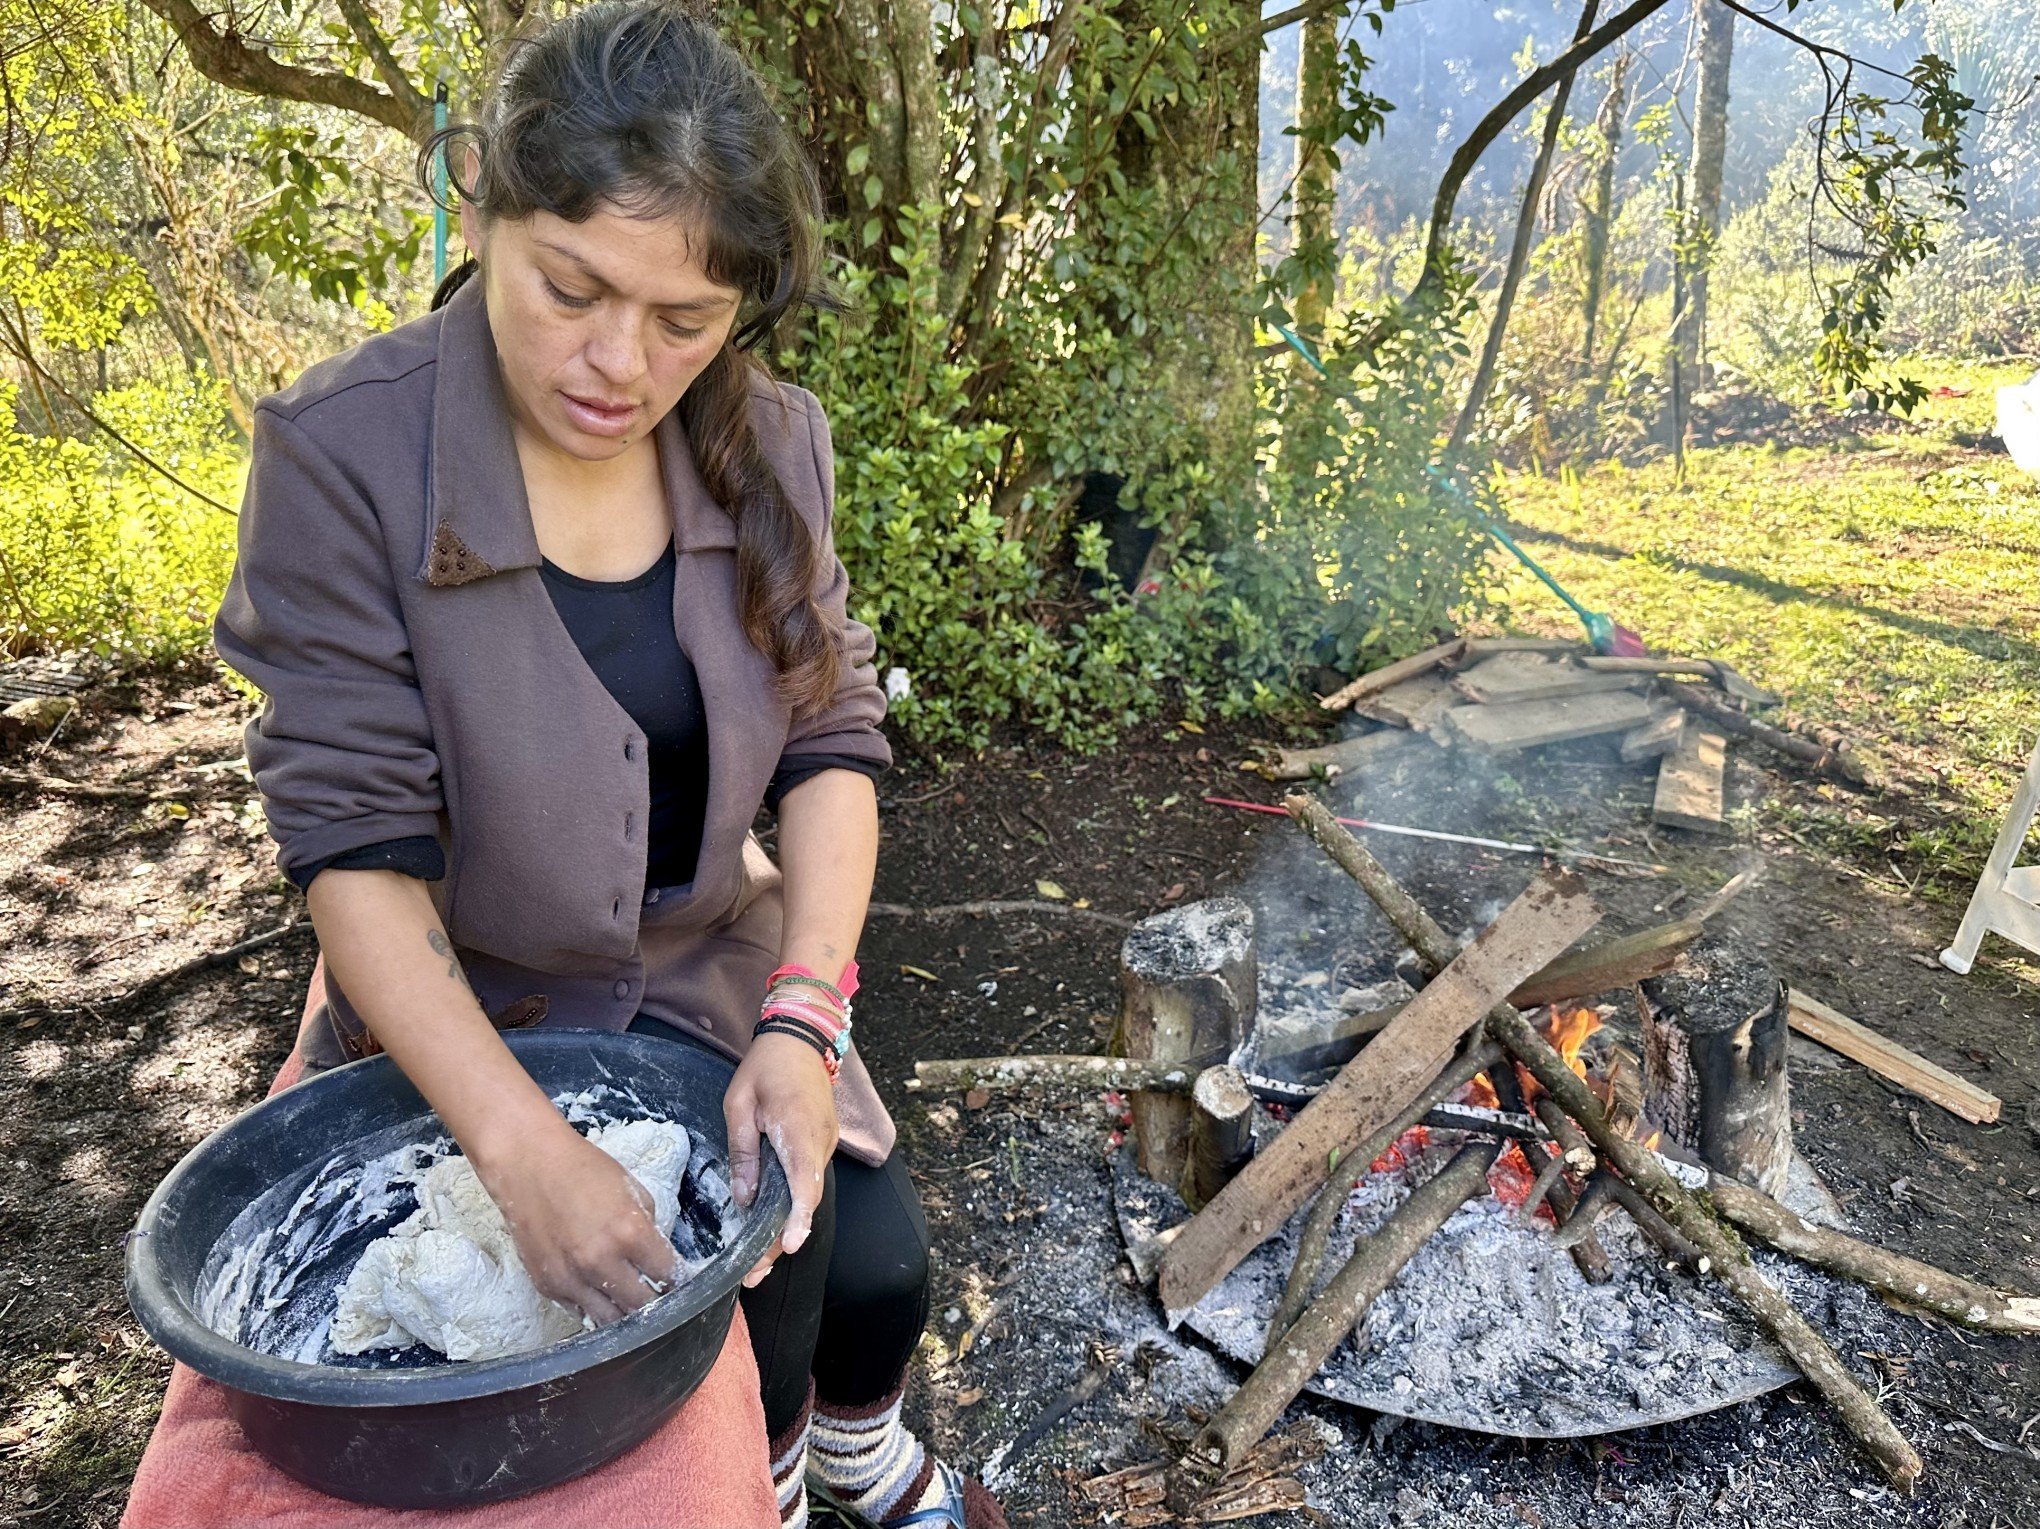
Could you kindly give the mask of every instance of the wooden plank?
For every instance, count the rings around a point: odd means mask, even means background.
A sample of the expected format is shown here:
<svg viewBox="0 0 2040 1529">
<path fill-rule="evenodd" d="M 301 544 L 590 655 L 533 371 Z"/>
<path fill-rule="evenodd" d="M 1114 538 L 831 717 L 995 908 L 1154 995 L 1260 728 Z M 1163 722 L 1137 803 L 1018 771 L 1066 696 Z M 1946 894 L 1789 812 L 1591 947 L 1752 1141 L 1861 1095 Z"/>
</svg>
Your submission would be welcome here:
<svg viewBox="0 0 2040 1529">
<path fill-rule="evenodd" d="M 1674 749 L 1680 740 L 1684 724 L 1684 713 L 1676 707 L 1667 707 L 1659 712 L 1651 721 L 1624 736 L 1620 746 L 1620 754 L 1623 762 L 1636 763 L 1661 757 Z"/>
<path fill-rule="evenodd" d="M 1678 675 L 1714 680 L 1729 695 L 1750 705 L 1773 706 L 1779 703 L 1781 697 L 1752 684 L 1729 665 L 1718 660 L 1607 656 L 1591 655 L 1578 660 L 1587 668 L 1609 672 L 1626 672 L 1662 676 Z"/>
<path fill-rule="evenodd" d="M 1654 823 L 1704 832 L 1724 832 L 1726 735 L 1716 729 L 1694 722 L 1683 727 L 1678 744 L 1661 761 L 1652 813 Z"/>
<path fill-rule="evenodd" d="M 1564 653 L 1576 654 L 1583 651 L 1583 641 L 1568 638 L 1514 637 L 1468 638 L 1464 655 L 1470 659 L 1479 659 L 1509 652 Z"/>
<path fill-rule="evenodd" d="M 1379 729 L 1332 744 L 1302 749 L 1281 749 L 1274 760 L 1260 767 L 1258 773 L 1276 781 L 1312 779 L 1321 771 L 1328 775 L 1356 773 L 1375 765 L 1392 752 L 1411 741 L 1407 733 L 1397 729 Z"/>
<path fill-rule="evenodd" d="M 1584 669 L 1562 657 L 1530 653 L 1506 653 L 1487 659 L 1456 676 L 1451 683 L 1463 696 L 1484 704 L 1501 704 L 1640 687 L 1651 678 L 1646 674 L 1597 672 Z"/>
<path fill-rule="evenodd" d="M 1562 697 L 1553 700 L 1455 707 L 1445 714 L 1447 722 L 1468 745 L 1489 753 L 1501 753 L 1635 728 L 1651 719 L 1652 709 L 1645 696 L 1626 690 L 1593 695 Z"/>
<path fill-rule="evenodd" d="M 1422 732 L 1429 730 L 1446 709 L 1458 702 L 1459 695 L 1442 675 L 1428 673 L 1405 681 L 1381 693 L 1356 702 L 1354 709 L 1369 718 L 1395 727 Z"/>
<path fill-rule="evenodd" d="M 1599 920 L 1599 911 L 1577 878 L 1541 876 L 1408 1004 L 1398 1016 L 1173 1240 L 1160 1265 L 1159 1293 L 1170 1312 L 1186 1311 L 1287 1219 L 1329 1175 L 1332 1153 L 1397 1115 L 1449 1060 L 1456 1045 L 1507 992 L 1561 953 Z"/>
<path fill-rule="evenodd" d="M 1793 1030 L 1861 1064 L 1889 1080 L 1974 1124 L 1991 1124 L 2000 1117 L 2001 1099 L 1796 989 L 1790 989 L 1788 1021 Z"/>
<path fill-rule="evenodd" d="M 1374 670 L 1354 680 L 1319 702 L 1322 708 L 1329 711 L 1340 710 L 1367 696 L 1376 694 L 1459 656 L 1464 650 L 1464 638 L 1455 638 L 1418 654 Z"/>
<path fill-rule="evenodd" d="M 1508 1002 L 1521 1009 L 1598 995 L 1670 970 L 1684 950 L 1703 932 L 1704 924 L 1695 918 L 1665 923 L 1586 950 L 1569 953 L 1554 961 L 1511 992 Z"/>
</svg>

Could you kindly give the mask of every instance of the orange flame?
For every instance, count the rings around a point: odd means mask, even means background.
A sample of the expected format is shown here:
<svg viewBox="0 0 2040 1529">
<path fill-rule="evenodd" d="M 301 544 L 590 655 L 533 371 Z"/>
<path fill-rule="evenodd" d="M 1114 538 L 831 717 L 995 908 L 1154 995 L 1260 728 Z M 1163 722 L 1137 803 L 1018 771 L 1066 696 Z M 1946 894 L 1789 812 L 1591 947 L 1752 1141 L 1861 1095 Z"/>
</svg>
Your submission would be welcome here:
<svg viewBox="0 0 2040 1529">
<path fill-rule="evenodd" d="M 1581 1055 L 1585 1042 L 1603 1026 L 1595 1010 L 1586 1007 L 1564 1010 L 1554 1007 L 1547 1014 L 1541 1031 L 1575 1074 L 1585 1080 L 1589 1076 Z M 1499 1108 L 1499 1098 L 1486 1073 L 1473 1077 L 1462 1094 L 1460 1102 L 1483 1108 Z M 1526 1103 L 1533 1103 L 1544 1091 L 1532 1076 L 1518 1064 L 1516 1070 L 1519 1089 Z"/>
</svg>

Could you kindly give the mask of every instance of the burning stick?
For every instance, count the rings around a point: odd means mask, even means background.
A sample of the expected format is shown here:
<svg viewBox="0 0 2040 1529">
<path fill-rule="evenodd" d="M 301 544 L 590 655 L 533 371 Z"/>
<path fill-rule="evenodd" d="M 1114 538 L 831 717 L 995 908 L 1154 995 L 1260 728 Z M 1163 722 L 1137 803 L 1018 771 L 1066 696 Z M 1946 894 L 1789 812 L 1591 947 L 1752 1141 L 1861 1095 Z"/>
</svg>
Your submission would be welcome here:
<svg viewBox="0 0 2040 1529">
<path fill-rule="evenodd" d="M 1553 1238 L 1554 1246 L 1570 1250 L 1576 1248 L 1594 1234 L 1595 1224 L 1612 1202 L 1615 1179 L 1611 1171 L 1604 1167 L 1595 1172 L 1582 1190 L 1569 1217 Z"/>
<path fill-rule="evenodd" d="M 1860 1388 L 1829 1344 L 1755 1268 L 1742 1241 L 1671 1177 L 1653 1153 L 1631 1137 L 1612 1130 L 1599 1101 L 1537 1030 L 1514 1008 L 1500 1003 L 1489 1011 L 1487 1029 L 1544 1087 L 1553 1101 L 1576 1121 L 1602 1155 L 1703 1255 L 1702 1269 L 1721 1281 L 1828 1401 L 1859 1444 L 1896 1488 L 1910 1493 L 1922 1469 L 1920 1458 L 1875 1401 Z M 1428 967 L 1441 968 L 1457 954 L 1451 940 L 1359 843 L 1330 820 L 1331 813 L 1312 798 L 1291 796 L 1292 810 L 1321 846 L 1339 845 L 1332 857 L 1356 878 Z"/>
<path fill-rule="evenodd" d="M 1526 1226 L 1532 1223 L 1540 1206 L 1568 1168 L 1583 1176 L 1592 1172 L 1596 1161 L 1590 1149 L 1583 1147 L 1555 1151 L 1540 1170 L 1518 1213 L 1518 1223 Z"/>
<path fill-rule="evenodd" d="M 1414 1126 L 1422 1122 L 1431 1109 L 1478 1075 L 1499 1065 L 1504 1057 L 1499 1047 L 1488 1041 L 1471 1045 L 1401 1114 L 1341 1149 L 1333 1174 L 1314 1201 L 1301 1234 L 1292 1268 L 1267 1332 L 1269 1348 L 1291 1327 L 1310 1302 L 1323 1262 L 1328 1239 L 1350 1194 L 1367 1175 L 1376 1159 Z"/>
<path fill-rule="evenodd" d="M 1568 1184 L 1558 1183 L 1547 1192 L 1557 1215 L 1564 1220 L 1564 1230 L 1574 1233 L 1564 1245 L 1585 1280 L 1596 1285 L 1608 1283 L 1613 1277 L 1613 1263 L 1593 1230 L 1593 1220 L 1588 1216 L 1574 1229 L 1573 1220 L 1581 1210 Z M 1523 1104 L 1522 1092 L 1512 1066 L 1503 1066 L 1488 1074 L 1488 1085 L 1502 1106 L 1512 1111 L 1520 1111 Z M 1568 1046 L 1567 1057 L 1576 1053 L 1576 1042 Z M 1513 996 L 1502 1005 L 1507 1008 L 1514 1003 Z M 1578 1039 L 1584 1041 L 1586 1031 Z"/>
<path fill-rule="evenodd" d="M 1670 1258 L 1700 1273 L 1704 1257 L 1698 1248 L 1680 1234 L 1626 1182 L 1618 1178 L 1613 1181 L 1613 1195 L 1637 1224 Z M 1592 1155 L 1592 1148 L 1569 1117 L 1548 1096 L 1539 1099 L 1536 1107 L 1539 1118 L 1568 1152 L 1579 1150 Z"/>
<path fill-rule="evenodd" d="M 1986 1287 L 1949 1272 L 1807 1222 L 1779 1202 L 1736 1181 L 1716 1174 L 1710 1176 L 1708 1197 L 1721 1216 L 1771 1246 L 1811 1264 L 1865 1284 L 1904 1306 L 1927 1310 L 1972 1329 L 2025 1334 L 2040 1333 L 2040 1300 Z"/>
<path fill-rule="evenodd" d="M 1513 1013 L 1508 1020 L 1490 1016 L 1489 1031 L 1543 1084 L 1558 1106 L 1573 1118 L 1606 1158 L 1673 1226 L 1702 1252 L 1704 1269 L 1722 1282 L 1821 1392 L 1862 1448 L 1899 1490 L 1910 1493 L 1922 1469 L 1921 1459 L 1874 1400 L 1856 1383 L 1830 1345 L 1755 1268 L 1743 1243 L 1668 1174 L 1653 1153 L 1632 1138 L 1611 1130 L 1599 1102 L 1528 1023 Z"/>
<path fill-rule="evenodd" d="M 1500 1151 L 1493 1143 L 1464 1146 L 1438 1174 L 1418 1187 L 1376 1232 L 1360 1241 L 1350 1259 L 1323 1292 L 1267 1352 L 1250 1377 L 1199 1434 L 1170 1478 L 1169 1503 L 1179 1513 L 1187 1512 L 1223 1474 L 1246 1455 L 1412 1257 L 1461 1205 L 1487 1190 L 1486 1174 Z"/>
<path fill-rule="evenodd" d="M 1217 1197 L 1191 1220 L 1161 1259 L 1157 1292 L 1170 1313 L 1185 1313 L 1259 1244 L 1278 1230 L 1330 1176 L 1332 1152 L 1408 1107 L 1451 1060 L 1467 1032 L 1478 1027 L 1481 1015 L 1524 978 L 1591 928 L 1600 914 L 1576 877 L 1563 872 L 1542 874 L 1475 940 L 1435 977 Z"/>
</svg>

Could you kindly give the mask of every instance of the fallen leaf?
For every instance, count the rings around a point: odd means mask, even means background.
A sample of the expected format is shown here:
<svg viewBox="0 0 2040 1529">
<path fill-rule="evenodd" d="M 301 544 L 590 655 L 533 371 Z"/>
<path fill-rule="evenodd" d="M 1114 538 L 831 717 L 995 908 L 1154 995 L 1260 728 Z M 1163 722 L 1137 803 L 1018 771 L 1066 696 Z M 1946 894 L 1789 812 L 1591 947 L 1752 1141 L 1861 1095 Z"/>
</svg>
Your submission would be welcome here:
<svg viewBox="0 0 2040 1529">
<path fill-rule="evenodd" d="M 967 1407 L 972 1406 L 983 1400 L 985 1393 L 982 1388 L 972 1388 L 958 1394 L 956 1404 L 960 1407 Z"/>
<path fill-rule="evenodd" d="M 1165 902 L 1172 901 L 1179 899 L 1185 894 L 1187 884 L 1179 882 L 1171 886 L 1161 894 L 1161 900 Z"/>
<path fill-rule="evenodd" d="M 1073 907 L 1079 909 L 1086 909 L 1090 907 L 1092 902 L 1087 898 L 1078 898 L 1073 903 Z"/>
<path fill-rule="evenodd" d="M 260 967 L 259 959 L 251 955 L 245 955 L 238 960 L 237 965 L 238 970 L 244 974 L 252 976 L 258 974 Z"/>
<path fill-rule="evenodd" d="M 1181 802 L 1181 795 L 1172 793 L 1164 798 L 1159 805 L 1158 810 L 1166 810 Z"/>
<path fill-rule="evenodd" d="M 1054 881 L 1045 879 L 1038 879 L 1035 884 L 1036 890 L 1042 897 L 1055 900 L 1063 900 L 1067 898 L 1067 894 L 1064 888 Z"/>
<path fill-rule="evenodd" d="M 990 1091 L 983 1087 L 974 1087 L 965 1093 L 963 1101 L 966 1108 L 974 1111 L 983 1109 L 988 1103 L 990 1098 Z"/>
<path fill-rule="evenodd" d="M 900 967 L 901 972 L 928 982 L 936 982 L 940 980 L 934 973 L 918 966 L 902 963 Z"/>
<path fill-rule="evenodd" d="M 1195 723 L 1186 720 L 1179 723 L 1180 729 L 1187 733 L 1202 735 L 1204 731 L 1202 727 Z"/>
</svg>

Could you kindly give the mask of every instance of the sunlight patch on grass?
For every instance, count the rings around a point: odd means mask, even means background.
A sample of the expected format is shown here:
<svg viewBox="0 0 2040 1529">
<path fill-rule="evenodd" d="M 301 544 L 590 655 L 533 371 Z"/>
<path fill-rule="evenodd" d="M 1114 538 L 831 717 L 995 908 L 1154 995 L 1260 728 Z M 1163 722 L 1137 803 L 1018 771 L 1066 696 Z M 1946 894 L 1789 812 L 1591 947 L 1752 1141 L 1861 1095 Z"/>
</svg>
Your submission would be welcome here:
<svg viewBox="0 0 2040 1529">
<path fill-rule="evenodd" d="M 1787 713 L 1843 729 L 1900 787 L 1950 803 L 1958 818 L 1915 846 L 1960 860 L 1972 875 L 2027 759 L 2040 719 L 2040 485 L 2006 459 L 1926 438 L 1886 436 L 1857 451 L 1737 446 L 1693 452 L 1683 485 L 1668 461 L 1634 469 L 1607 463 L 1578 474 L 1506 474 L 1499 487 L 1533 554 L 1590 607 L 1609 611 L 1661 652 L 1721 657 L 1785 696 Z M 1549 609 L 1548 630 L 1567 631 L 1562 608 L 1512 564 L 1504 577 L 1509 606 L 1525 619 Z"/>
</svg>

